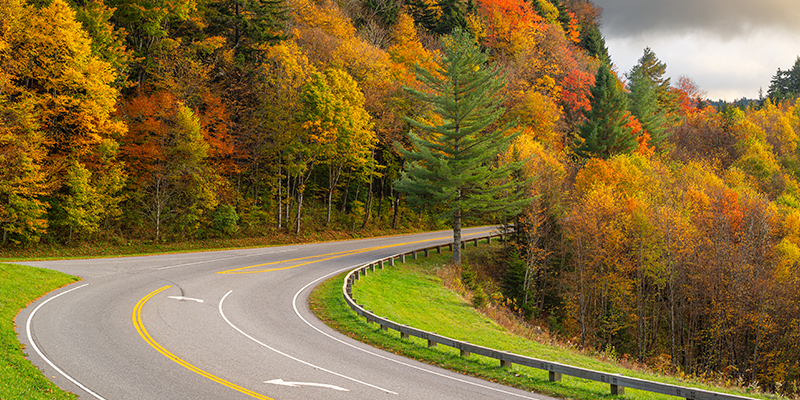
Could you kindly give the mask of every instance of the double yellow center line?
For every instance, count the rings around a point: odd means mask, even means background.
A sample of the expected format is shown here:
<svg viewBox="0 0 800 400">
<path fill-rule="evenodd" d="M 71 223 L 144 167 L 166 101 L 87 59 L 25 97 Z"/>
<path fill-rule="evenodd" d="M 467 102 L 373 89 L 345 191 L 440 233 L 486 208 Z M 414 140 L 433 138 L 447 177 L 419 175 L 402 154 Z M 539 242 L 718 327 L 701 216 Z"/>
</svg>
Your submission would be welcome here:
<svg viewBox="0 0 800 400">
<path fill-rule="evenodd" d="M 150 293 L 141 299 L 133 309 L 132 318 L 133 323 L 141 337 L 151 346 L 166 357 L 189 370 L 220 384 L 257 399 L 266 400 L 275 400 L 225 380 L 203 370 L 183 360 L 166 349 L 153 339 L 144 326 L 142 321 L 141 310 L 150 299 L 172 286 L 165 286 Z M 304 257 L 249 266 L 217 272 L 217 274 L 250 274 L 284 270 L 303 266 L 318 262 L 327 261 L 338 258 L 382 249 L 446 239 L 448 237 L 438 237 L 440 238 L 429 239 L 403 243 L 330 253 L 321 255 Z M 261 267 L 285 263 L 292 263 L 298 262 L 288 266 L 265 269 L 255 269 Z M 482 234 L 490 231 L 472 233 L 474 234 Z"/>
</svg>

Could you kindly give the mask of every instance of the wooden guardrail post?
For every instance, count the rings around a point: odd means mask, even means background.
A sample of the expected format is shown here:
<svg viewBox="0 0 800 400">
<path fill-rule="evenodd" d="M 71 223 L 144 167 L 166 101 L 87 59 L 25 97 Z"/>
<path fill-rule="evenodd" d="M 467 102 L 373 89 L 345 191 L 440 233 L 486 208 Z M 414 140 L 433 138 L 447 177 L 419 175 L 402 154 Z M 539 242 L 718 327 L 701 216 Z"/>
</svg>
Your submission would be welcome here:
<svg viewBox="0 0 800 400">
<path fill-rule="evenodd" d="M 414 250 L 412 252 L 413 259 L 416 260 L 418 259 L 417 252 L 418 251 Z"/>
<path fill-rule="evenodd" d="M 389 262 L 390 266 L 394 266 L 395 265 L 394 261 L 394 257 L 390 257 L 389 260 Z"/>
<path fill-rule="evenodd" d="M 429 248 L 425 248 L 424 250 L 424 254 L 426 258 L 429 257 Z"/>
<path fill-rule="evenodd" d="M 404 253 L 400 255 L 400 257 L 401 263 L 405 263 L 406 261 L 405 256 L 407 255 Z"/>
<path fill-rule="evenodd" d="M 550 382 L 560 382 L 562 378 L 562 374 L 557 372 L 552 371 L 548 371 L 549 379 Z"/>
</svg>

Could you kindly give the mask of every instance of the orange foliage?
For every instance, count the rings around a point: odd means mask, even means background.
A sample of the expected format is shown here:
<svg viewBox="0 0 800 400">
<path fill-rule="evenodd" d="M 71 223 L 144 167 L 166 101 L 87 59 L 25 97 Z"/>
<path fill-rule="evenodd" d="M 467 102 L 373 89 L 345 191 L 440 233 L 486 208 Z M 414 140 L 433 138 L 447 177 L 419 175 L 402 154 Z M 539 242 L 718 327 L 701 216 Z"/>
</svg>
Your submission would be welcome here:
<svg viewBox="0 0 800 400">
<path fill-rule="evenodd" d="M 639 145 L 635 152 L 646 157 L 650 157 L 654 154 L 655 150 L 650 144 L 651 136 L 643 127 L 638 119 L 629 112 L 626 112 L 626 121 L 624 125 L 631 129 L 631 134 L 637 137 L 637 141 Z"/>
<path fill-rule="evenodd" d="M 534 32 L 541 31 L 544 25 L 544 21 L 542 17 L 538 15 L 528 2 L 521 0 L 478 0 L 479 12 L 482 17 L 487 21 L 486 32 L 486 38 L 488 46 L 494 48 L 507 48 L 514 36 L 528 32 Z"/>
</svg>

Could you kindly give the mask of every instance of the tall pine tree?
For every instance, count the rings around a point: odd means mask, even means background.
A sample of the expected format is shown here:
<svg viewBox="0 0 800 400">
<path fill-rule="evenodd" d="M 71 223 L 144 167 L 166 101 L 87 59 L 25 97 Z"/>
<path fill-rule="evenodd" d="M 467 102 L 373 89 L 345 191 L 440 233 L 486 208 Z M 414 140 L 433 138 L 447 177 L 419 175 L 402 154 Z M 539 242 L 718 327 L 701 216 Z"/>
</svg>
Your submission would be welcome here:
<svg viewBox="0 0 800 400">
<path fill-rule="evenodd" d="M 667 121 L 666 113 L 659 103 L 655 84 L 647 77 L 642 69 L 638 69 L 634 67 L 631 72 L 627 75 L 629 81 L 628 108 L 631 113 L 639 120 L 643 127 L 649 134 L 651 139 L 650 144 L 658 149 L 668 136 L 665 125 Z"/>
<path fill-rule="evenodd" d="M 579 138 L 575 152 L 583 158 L 608 158 L 617 154 L 628 153 L 637 148 L 638 143 L 630 127 L 626 126 L 626 116 L 627 104 L 625 95 L 618 89 L 618 81 L 607 65 L 602 64 L 597 73 L 595 85 L 591 92 L 591 109 L 585 112 L 586 121 L 579 126 Z"/>
<path fill-rule="evenodd" d="M 521 183 L 511 178 L 512 172 L 520 167 L 519 163 L 497 165 L 497 156 L 506 150 L 516 135 L 508 134 L 508 126 L 496 130 L 493 125 L 505 111 L 501 104 L 503 100 L 500 92 L 505 83 L 498 69 L 486 65 L 487 56 L 478 49 L 473 38 L 467 33 L 456 27 L 452 35 L 442 39 L 442 55 L 435 72 L 417 68 L 418 79 L 427 87 L 427 92 L 406 89 L 423 102 L 429 104 L 434 116 L 422 115 L 415 119 L 405 118 L 414 128 L 409 134 L 414 149 L 407 151 L 398 145 L 398 149 L 406 158 L 406 169 L 395 185 L 396 190 L 409 194 L 409 201 L 416 206 L 443 207 L 442 216 L 452 221 L 453 233 L 453 262 L 458 265 L 461 261 L 460 245 L 462 220 L 487 213 L 516 212 L 526 203 L 521 190 L 513 190 Z"/>
</svg>

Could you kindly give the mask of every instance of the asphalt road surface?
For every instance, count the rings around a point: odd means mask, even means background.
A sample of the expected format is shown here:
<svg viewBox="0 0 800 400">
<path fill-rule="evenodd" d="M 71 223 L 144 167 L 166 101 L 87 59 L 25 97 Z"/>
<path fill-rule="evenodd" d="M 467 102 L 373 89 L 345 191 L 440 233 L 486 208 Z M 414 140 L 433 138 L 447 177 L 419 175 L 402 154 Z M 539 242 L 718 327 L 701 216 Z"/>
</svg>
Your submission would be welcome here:
<svg viewBox="0 0 800 400">
<path fill-rule="evenodd" d="M 546 397 L 440 369 L 367 346 L 335 332 L 314 317 L 308 309 L 307 298 L 313 287 L 332 275 L 379 258 L 435 244 L 452 242 L 451 231 L 329 243 L 196 253 L 104 259 L 33 262 L 23 263 L 81 276 L 83 280 L 42 297 L 17 316 L 19 336 L 32 362 L 61 388 L 79 395 L 81 399 L 119 400 L 272 399 L 542 399 Z M 466 234 L 487 233 L 487 227 L 464 230 Z"/>
</svg>

